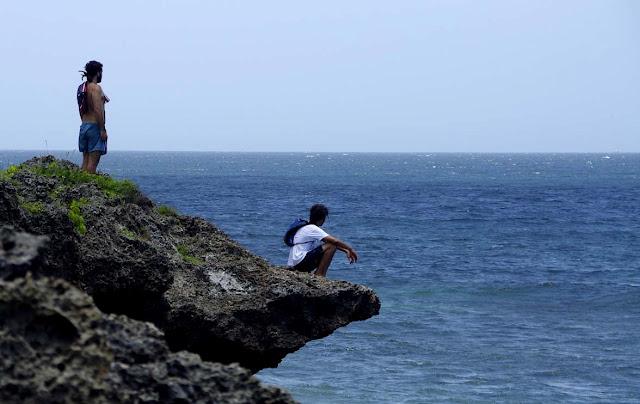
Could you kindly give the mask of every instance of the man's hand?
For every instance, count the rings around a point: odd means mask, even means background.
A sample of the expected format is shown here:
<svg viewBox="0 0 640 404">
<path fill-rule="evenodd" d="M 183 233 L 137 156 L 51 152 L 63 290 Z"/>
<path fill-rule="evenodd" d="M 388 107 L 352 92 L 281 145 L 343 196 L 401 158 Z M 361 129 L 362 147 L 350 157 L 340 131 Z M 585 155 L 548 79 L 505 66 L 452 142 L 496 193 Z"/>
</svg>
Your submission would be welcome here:
<svg viewBox="0 0 640 404">
<path fill-rule="evenodd" d="M 348 261 L 349 259 L 350 264 L 357 262 L 358 258 L 358 256 L 355 250 L 351 249 L 346 252 Z"/>
<path fill-rule="evenodd" d="M 325 242 L 333 244 L 337 247 L 336 248 L 345 253 L 350 263 L 354 263 L 358 261 L 358 256 L 355 250 L 347 244 L 336 238 L 332 236 L 328 235 L 321 240 Z"/>
<path fill-rule="evenodd" d="M 106 129 L 105 130 L 101 130 L 100 136 L 101 140 L 106 141 L 107 141 L 108 137 Z"/>
</svg>

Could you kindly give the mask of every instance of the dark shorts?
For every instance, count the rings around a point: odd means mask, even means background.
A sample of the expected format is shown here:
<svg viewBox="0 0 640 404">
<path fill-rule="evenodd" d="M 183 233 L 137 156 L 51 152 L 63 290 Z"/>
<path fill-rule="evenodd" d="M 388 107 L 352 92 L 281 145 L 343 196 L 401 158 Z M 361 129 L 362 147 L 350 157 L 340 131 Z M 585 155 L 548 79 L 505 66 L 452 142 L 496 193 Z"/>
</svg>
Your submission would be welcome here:
<svg viewBox="0 0 640 404">
<path fill-rule="evenodd" d="M 317 268 L 322 258 L 324 253 L 323 246 L 321 245 L 310 251 L 306 254 L 302 261 L 293 267 L 292 266 L 292 270 L 303 272 L 310 272 Z"/>
<path fill-rule="evenodd" d="M 79 136 L 79 151 L 83 153 L 98 152 L 102 155 L 107 154 L 107 142 L 102 140 L 100 136 L 100 129 L 96 123 L 82 123 L 80 127 Z"/>
</svg>

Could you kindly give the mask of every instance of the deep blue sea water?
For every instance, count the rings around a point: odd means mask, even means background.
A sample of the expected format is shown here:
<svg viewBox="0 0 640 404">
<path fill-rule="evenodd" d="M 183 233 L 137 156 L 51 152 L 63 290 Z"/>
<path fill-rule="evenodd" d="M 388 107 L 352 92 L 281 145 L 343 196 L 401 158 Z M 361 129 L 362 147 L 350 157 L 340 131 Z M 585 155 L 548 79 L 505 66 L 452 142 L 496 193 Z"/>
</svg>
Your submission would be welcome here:
<svg viewBox="0 0 640 404">
<path fill-rule="evenodd" d="M 367 321 L 353 323 L 285 358 L 279 367 L 258 372 L 260 380 L 288 388 L 298 400 L 307 403 L 580 402 L 640 402 L 640 154 L 428 154 L 176 153 L 112 152 L 104 158 L 101 169 L 117 177 L 130 177 L 157 202 L 175 206 L 181 213 L 204 216 L 251 250 L 276 264 L 284 264 L 288 253 L 280 238 L 292 218 L 305 215 L 310 204 L 322 202 L 331 208 L 325 229 L 352 244 L 360 254 L 360 262 L 350 266 L 342 255 L 337 255 L 328 277 L 369 285 L 383 301 L 380 315 Z M 32 156 L 35 152 L 0 152 L 0 169 Z M 78 153 L 58 153 L 59 157 L 79 161 Z"/>
</svg>

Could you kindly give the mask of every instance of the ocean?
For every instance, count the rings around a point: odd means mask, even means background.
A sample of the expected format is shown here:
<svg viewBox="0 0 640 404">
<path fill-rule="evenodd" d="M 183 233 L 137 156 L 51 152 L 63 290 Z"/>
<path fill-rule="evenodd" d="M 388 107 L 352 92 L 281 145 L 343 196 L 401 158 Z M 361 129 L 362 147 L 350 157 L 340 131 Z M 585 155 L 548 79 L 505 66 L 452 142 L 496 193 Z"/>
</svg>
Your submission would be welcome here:
<svg viewBox="0 0 640 404">
<path fill-rule="evenodd" d="M 286 387 L 302 403 L 595 402 L 640 402 L 640 154 L 469 154 L 239 153 L 109 152 L 99 168 L 116 177 L 133 179 L 156 203 L 172 205 L 185 214 L 201 216 L 213 222 L 253 252 L 280 266 L 286 264 L 287 252 L 281 237 L 292 219 L 306 216 L 310 205 L 323 202 L 331 209 L 324 229 L 351 244 L 361 256 L 358 263 L 350 266 L 342 253 L 337 253 L 328 277 L 366 285 L 374 289 L 383 302 L 380 315 L 366 321 L 352 323 L 286 357 L 277 369 L 265 369 L 256 375 L 265 383 Z M 31 157 L 37 153 L 0 151 L 0 169 Z M 78 152 L 55 152 L 55 156 L 80 161 Z"/>
</svg>

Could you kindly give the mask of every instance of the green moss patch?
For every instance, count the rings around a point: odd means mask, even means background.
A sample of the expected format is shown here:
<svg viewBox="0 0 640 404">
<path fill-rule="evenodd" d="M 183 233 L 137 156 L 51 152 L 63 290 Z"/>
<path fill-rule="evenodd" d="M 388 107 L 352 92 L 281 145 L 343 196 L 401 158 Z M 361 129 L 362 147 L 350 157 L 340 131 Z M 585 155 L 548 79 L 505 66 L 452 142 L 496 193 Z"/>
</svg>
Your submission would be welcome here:
<svg viewBox="0 0 640 404">
<path fill-rule="evenodd" d="M 11 165 L 5 170 L 2 171 L 8 176 L 11 177 L 19 171 L 20 169 L 19 167 L 15 165 Z"/>
<path fill-rule="evenodd" d="M 120 234 L 124 237 L 130 240 L 137 240 L 138 238 L 138 236 L 132 231 L 125 227 L 122 227 L 120 230 Z"/>
<path fill-rule="evenodd" d="M 187 246 L 181 244 L 176 246 L 176 248 L 178 252 L 181 256 L 184 261 L 190 264 L 199 266 L 204 264 L 203 260 L 190 254 L 190 252 Z"/>
<path fill-rule="evenodd" d="M 167 216 L 171 216 L 175 217 L 178 216 L 177 210 L 175 208 L 165 205 L 161 205 L 156 208 L 156 210 L 160 215 Z"/>
<path fill-rule="evenodd" d="M 20 169 L 19 167 L 14 165 L 10 165 L 7 169 L 3 170 L 0 170 L 0 180 L 10 181 L 13 177 Z"/>
<path fill-rule="evenodd" d="M 29 213 L 33 215 L 42 213 L 44 210 L 44 204 L 41 202 L 29 202 L 23 201 L 20 203 L 20 207 L 25 210 Z"/>
<path fill-rule="evenodd" d="M 93 183 L 109 197 L 122 197 L 128 200 L 133 200 L 139 193 L 135 184 L 129 180 L 116 180 L 107 176 L 94 174 L 75 168 L 66 167 L 56 162 L 52 162 L 44 166 L 39 166 L 31 167 L 32 172 L 43 176 L 54 177 L 61 181 L 65 185 L 70 186 L 85 183 Z"/>
<path fill-rule="evenodd" d="M 79 200 L 72 200 L 69 207 L 68 216 L 72 222 L 76 231 L 81 235 L 86 234 L 86 226 L 84 218 L 81 212 L 81 207 L 85 206 L 88 202 L 86 198 L 82 198 Z"/>
</svg>

